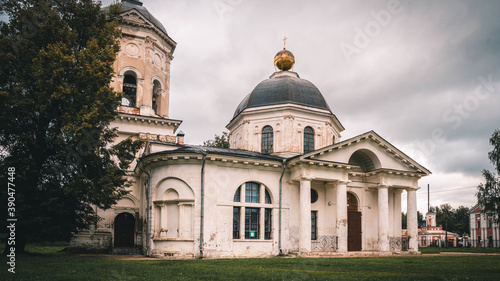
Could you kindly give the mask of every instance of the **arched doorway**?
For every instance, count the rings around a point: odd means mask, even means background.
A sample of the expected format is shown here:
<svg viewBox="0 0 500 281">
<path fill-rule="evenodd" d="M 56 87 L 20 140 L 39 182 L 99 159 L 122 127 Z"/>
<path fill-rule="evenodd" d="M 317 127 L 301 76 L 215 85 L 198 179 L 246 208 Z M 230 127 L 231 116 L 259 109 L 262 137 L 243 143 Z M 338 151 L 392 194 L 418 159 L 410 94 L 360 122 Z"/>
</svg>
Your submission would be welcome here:
<svg viewBox="0 0 500 281">
<path fill-rule="evenodd" d="M 134 247 L 135 220 L 134 216 L 132 214 L 124 212 L 119 214 L 115 217 L 114 234 L 114 247 Z"/>
<path fill-rule="evenodd" d="M 361 243 L 361 212 L 358 211 L 358 201 L 355 195 L 351 193 L 347 193 L 348 223 L 348 251 L 361 251 L 362 248 Z"/>
</svg>

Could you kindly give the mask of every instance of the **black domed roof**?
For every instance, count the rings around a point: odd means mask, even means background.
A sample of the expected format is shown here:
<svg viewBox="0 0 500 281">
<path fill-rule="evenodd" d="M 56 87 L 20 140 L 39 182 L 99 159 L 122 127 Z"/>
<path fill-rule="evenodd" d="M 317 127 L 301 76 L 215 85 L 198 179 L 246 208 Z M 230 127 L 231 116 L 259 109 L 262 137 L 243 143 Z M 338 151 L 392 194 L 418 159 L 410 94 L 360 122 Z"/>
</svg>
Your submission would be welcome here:
<svg viewBox="0 0 500 281">
<path fill-rule="evenodd" d="M 144 7 L 143 8 L 143 4 L 141 1 L 133 0 L 123 0 L 121 1 L 122 13 L 134 9 L 138 11 L 138 12 L 152 23 L 165 34 L 168 35 L 166 30 L 164 26 Z M 109 6 L 103 8 L 107 11 L 109 10 Z"/>
<path fill-rule="evenodd" d="M 331 111 L 325 99 L 317 87 L 307 80 L 299 78 L 299 77 L 296 73 L 288 71 L 281 71 L 273 74 L 270 78 L 265 80 L 258 84 L 252 92 L 244 98 L 235 111 L 233 118 L 239 115 L 244 109 L 248 108 L 272 105 L 285 104 L 295 104 Z"/>
</svg>

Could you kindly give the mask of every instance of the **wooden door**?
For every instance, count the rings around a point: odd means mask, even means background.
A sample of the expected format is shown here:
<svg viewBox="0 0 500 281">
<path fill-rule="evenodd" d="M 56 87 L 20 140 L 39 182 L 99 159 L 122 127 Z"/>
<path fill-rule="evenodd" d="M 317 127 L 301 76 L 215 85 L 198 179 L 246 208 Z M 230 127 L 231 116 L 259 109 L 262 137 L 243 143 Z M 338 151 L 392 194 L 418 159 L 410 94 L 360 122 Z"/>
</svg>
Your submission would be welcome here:
<svg viewBox="0 0 500 281">
<path fill-rule="evenodd" d="M 134 216 L 129 213 L 121 213 L 116 216 L 115 220 L 114 239 L 114 247 L 134 247 L 135 220 Z"/>
<path fill-rule="evenodd" d="M 348 211 L 348 251 L 361 251 L 362 248 L 361 243 L 361 212 L 353 211 Z"/>
</svg>

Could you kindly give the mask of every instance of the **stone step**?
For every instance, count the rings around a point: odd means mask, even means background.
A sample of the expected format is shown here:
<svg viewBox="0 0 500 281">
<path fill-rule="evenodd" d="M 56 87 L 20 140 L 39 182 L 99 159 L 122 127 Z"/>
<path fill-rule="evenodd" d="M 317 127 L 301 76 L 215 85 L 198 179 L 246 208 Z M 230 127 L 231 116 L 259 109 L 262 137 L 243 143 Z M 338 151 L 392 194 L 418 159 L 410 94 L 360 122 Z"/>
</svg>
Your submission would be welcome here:
<svg viewBox="0 0 500 281">
<path fill-rule="evenodd" d="M 130 247 L 114 247 L 112 250 L 112 254 L 119 255 L 141 255 L 142 253 L 141 249 L 140 248 Z"/>
</svg>

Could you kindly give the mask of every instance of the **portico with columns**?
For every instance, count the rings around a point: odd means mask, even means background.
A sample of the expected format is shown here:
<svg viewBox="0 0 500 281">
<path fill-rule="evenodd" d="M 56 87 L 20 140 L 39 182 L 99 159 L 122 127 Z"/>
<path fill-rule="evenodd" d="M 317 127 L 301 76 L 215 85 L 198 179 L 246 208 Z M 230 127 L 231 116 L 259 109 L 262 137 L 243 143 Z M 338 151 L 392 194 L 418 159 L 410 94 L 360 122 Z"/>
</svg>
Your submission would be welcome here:
<svg viewBox="0 0 500 281">
<path fill-rule="evenodd" d="M 290 188 L 298 188 L 299 198 L 298 253 L 308 255 L 320 252 L 341 252 L 362 251 L 397 252 L 402 250 L 401 224 L 402 198 L 404 192 L 407 199 L 409 251 L 418 252 L 417 239 L 410 239 L 417 236 L 417 227 L 416 190 L 418 190 L 418 179 L 428 174 L 427 170 L 416 163 L 372 131 L 359 136 L 298 157 L 290 161 Z M 311 217 L 316 218 L 317 223 L 311 223 Z M 311 237 L 311 233 L 317 233 L 317 237 Z M 312 197 L 318 193 L 316 202 Z"/>
</svg>

